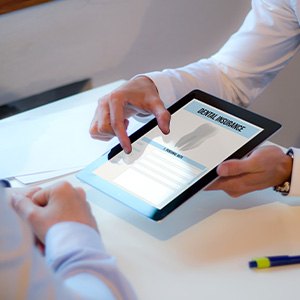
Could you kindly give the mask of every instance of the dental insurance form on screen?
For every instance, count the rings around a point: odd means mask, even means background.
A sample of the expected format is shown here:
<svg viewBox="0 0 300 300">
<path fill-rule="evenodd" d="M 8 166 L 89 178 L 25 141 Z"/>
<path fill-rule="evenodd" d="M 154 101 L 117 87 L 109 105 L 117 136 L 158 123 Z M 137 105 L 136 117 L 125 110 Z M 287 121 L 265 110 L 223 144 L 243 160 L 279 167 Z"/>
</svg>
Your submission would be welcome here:
<svg viewBox="0 0 300 300">
<path fill-rule="evenodd" d="M 96 176 L 100 176 L 106 183 L 109 190 L 112 185 L 116 192 L 120 190 L 126 198 L 126 191 L 130 197 L 135 197 L 159 209 L 166 205 L 184 190 L 202 177 L 264 129 L 259 127 L 200 101 L 194 99 L 172 115 L 169 135 L 163 135 L 157 126 L 144 135 L 132 144 L 132 153 L 128 155 L 123 151 L 93 171 Z M 105 192 L 106 187 L 102 188 Z"/>
</svg>

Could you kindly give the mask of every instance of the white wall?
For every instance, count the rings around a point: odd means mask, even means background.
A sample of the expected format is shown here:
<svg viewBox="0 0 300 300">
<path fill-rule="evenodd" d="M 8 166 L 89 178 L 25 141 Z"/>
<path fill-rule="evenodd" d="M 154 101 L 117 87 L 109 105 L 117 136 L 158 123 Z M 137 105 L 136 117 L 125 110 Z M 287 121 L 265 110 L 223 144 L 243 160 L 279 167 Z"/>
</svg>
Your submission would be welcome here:
<svg viewBox="0 0 300 300">
<path fill-rule="evenodd" d="M 239 26 L 250 7 L 250 0 L 97 0 L 60 0 L 0 16 L 0 104 L 19 99 L 72 82 L 91 77 L 95 85 L 99 85 L 122 78 L 128 79 L 137 73 L 170 67 L 177 67 L 209 55 L 216 51 Z M 287 146 L 291 144 L 300 144 L 300 131 L 294 128 L 293 120 L 297 120 L 296 115 L 297 73 L 300 63 L 300 59 L 295 59 L 273 84 L 256 102 L 251 108 L 283 123 L 284 127 L 272 140 Z M 283 100 L 291 104 L 282 112 L 281 106 Z"/>
</svg>

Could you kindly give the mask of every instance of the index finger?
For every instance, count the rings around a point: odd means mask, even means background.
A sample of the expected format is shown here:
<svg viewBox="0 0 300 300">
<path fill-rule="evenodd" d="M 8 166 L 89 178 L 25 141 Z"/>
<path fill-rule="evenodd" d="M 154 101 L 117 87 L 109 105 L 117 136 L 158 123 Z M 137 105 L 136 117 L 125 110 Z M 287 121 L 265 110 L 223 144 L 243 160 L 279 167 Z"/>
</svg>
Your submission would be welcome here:
<svg viewBox="0 0 300 300">
<path fill-rule="evenodd" d="M 156 101 L 152 106 L 152 113 L 153 113 L 157 120 L 158 125 L 160 129 L 164 134 L 168 134 L 170 130 L 170 124 L 171 116 L 169 112 L 161 101 Z"/>
<path fill-rule="evenodd" d="M 125 116 L 125 111 L 124 102 L 118 102 L 116 98 L 111 98 L 111 101 L 109 102 L 111 126 L 115 134 L 118 138 L 122 147 L 126 153 L 130 153 L 132 150 L 131 143 L 126 131 L 128 125 L 128 121 Z"/>
</svg>

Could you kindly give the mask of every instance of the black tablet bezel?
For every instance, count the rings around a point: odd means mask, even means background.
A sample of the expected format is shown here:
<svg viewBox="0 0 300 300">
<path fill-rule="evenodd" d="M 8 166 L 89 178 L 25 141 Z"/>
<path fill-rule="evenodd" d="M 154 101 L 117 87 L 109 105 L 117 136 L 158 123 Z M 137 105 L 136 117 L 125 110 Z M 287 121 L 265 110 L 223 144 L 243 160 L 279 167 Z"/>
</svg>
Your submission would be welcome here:
<svg viewBox="0 0 300 300">
<path fill-rule="evenodd" d="M 189 102 L 195 99 L 205 103 L 259 127 L 263 129 L 262 131 L 236 151 L 225 159 L 226 160 L 235 158 L 236 159 L 242 158 L 277 131 L 281 126 L 280 124 L 265 117 L 229 102 L 223 100 L 199 90 L 194 90 L 168 108 L 169 112 L 172 114 L 184 106 Z M 181 193 L 160 210 L 143 201 L 136 203 L 133 201 L 123 200 L 109 193 L 108 195 L 155 221 L 161 220 L 200 190 L 206 186 L 212 181 L 217 178 L 216 167 L 215 167 L 205 175 Z M 80 179 L 105 193 L 107 192 L 101 189 L 100 189 L 97 183 L 98 180 L 96 175 L 92 173 L 95 169 L 105 161 L 110 159 L 122 151 L 122 147 L 118 144 L 108 153 L 78 173 L 77 176 Z M 156 119 L 153 119 L 130 136 L 131 143 L 133 143 L 157 125 Z"/>
</svg>

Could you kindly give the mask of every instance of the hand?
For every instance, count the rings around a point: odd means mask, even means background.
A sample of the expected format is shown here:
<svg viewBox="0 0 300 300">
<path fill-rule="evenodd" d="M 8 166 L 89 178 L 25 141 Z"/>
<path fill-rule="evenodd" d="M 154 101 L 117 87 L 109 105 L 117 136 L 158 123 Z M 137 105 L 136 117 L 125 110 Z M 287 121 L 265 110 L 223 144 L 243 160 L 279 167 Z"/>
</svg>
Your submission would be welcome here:
<svg viewBox="0 0 300 300">
<path fill-rule="evenodd" d="M 217 172 L 220 177 L 205 189 L 208 190 L 222 190 L 234 198 L 250 192 L 263 189 L 281 184 L 290 178 L 292 170 L 292 159 L 282 151 L 279 147 L 273 146 L 264 146 L 254 151 L 246 158 L 239 160 L 229 160 L 224 162 L 217 167 Z"/>
<path fill-rule="evenodd" d="M 109 94 L 100 99 L 93 119 L 90 128 L 90 134 L 93 138 L 103 140 L 108 140 L 116 135 L 118 138 L 122 147 L 126 153 L 130 153 L 132 149 L 130 141 L 126 132 L 129 123 L 128 118 L 137 113 L 152 113 L 156 117 L 159 127 L 164 134 L 168 134 L 169 132 L 170 115 L 159 96 L 156 87 L 152 81 L 152 80 L 144 76 L 139 76 L 129 81 Z"/>
<path fill-rule="evenodd" d="M 34 233 L 39 240 L 44 243 L 46 234 L 50 227 L 58 223 L 71 221 L 73 222 L 77 222 L 88 225 L 97 230 L 97 224 L 91 212 L 89 204 L 86 200 L 85 193 L 82 188 L 75 188 L 67 182 L 63 182 L 50 187 L 39 190 L 27 197 L 20 194 L 14 194 L 12 197 L 12 202 L 13 206 L 19 215 L 25 219 L 31 226 Z"/>
</svg>

